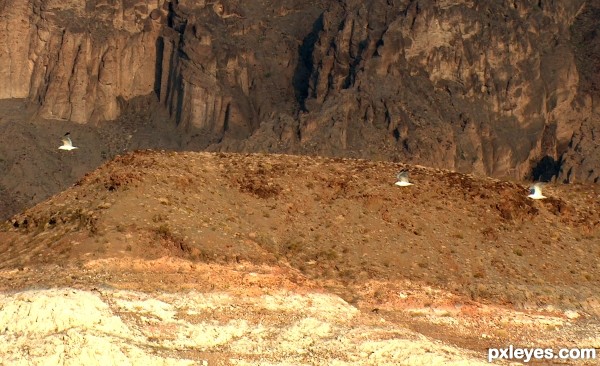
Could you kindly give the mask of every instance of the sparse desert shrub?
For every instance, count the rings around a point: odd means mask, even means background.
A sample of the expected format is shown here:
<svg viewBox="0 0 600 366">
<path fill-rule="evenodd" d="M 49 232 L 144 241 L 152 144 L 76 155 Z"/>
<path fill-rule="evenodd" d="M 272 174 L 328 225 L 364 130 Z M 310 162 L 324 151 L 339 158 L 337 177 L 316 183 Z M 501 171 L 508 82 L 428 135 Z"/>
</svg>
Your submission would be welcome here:
<svg viewBox="0 0 600 366">
<path fill-rule="evenodd" d="M 167 220 L 167 217 L 159 213 L 153 215 L 152 220 L 154 223 L 163 222 Z"/>
<path fill-rule="evenodd" d="M 179 254 L 183 254 L 190 258 L 193 253 L 193 248 L 190 247 L 181 236 L 173 232 L 166 222 L 153 230 L 156 236 L 161 240 L 161 244 L 168 249 L 174 250 Z"/>
<path fill-rule="evenodd" d="M 74 221 L 78 223 L 79 228 L 84 228 L 88 230 L 90 234 L 98 234 L 99 230 L 97 225 L 98 217 L 91 211 L 84 211 L 79 209 L 72 215 L 72 219 L 68 221 Z"/>
<path fill-rule="evenodd" d="M 283 248 L 286 252 L 286 254 L 291 253 L 297 253 L 301 251 L 303 246 L 304 246 L 302 241 L 293 239 L 288 239 L 282 246 Z"/>
<path fill-rule="evenodd" d="M 259 198 L 265 199 L 275 197 L 279 195 L 282 190 L 281 186 L 273 182 L 269 182 L 265 177 L 258 175 L 260 176 L 245 176 L 238 180 L 239 190 L 245 193 L 249 193 Z"/>
<path fill-rule="evenodd" d="M 507 221 L 516 220 L 523 220 L 528 219 L 535 216 L 539 214 L 539 210 L 530 203 L 527 198 L 523 196 L 516 196 L 504 199 L 491 207 L 495 208 L 499 213 L 500 217 Z"/>
<path fill-rule="evenodd" d="M 194 181 L 191 177 L 187 176 L 180 176 L 178 177 L 177 177 L 174 183 L 178 191 L 184 191 L 184 192 L 193 187 L 194 187 Z"/>
<path fill-rule="evenodd" d="M 322 258 L 328 260 L 333 260 L 337 258 L 338 256 L 337 252 L 333 249 L 329 249 L 327 250 L 323 250 L 317 253 L 316 257 L 318 258 L 316 259 L 320 259 Z"/>
<path fill-rule="evenodd" d="M 380 289 L 379 289 L 375 291 L 372 297 L 380 302 L 385 299 L 385 292 Z"/>
<path fill-rule="evenodd" d="M 161 237 L 163 238 L 167 238 L 173 235 L 172 234 L 170 227 L 166 224 L 162 224 L 157 228 L 155 229 L 155 233 Z"/>
<path fill-rule="evenodd" d="M 552 197 L 548 197 L 545 202 L 546 206 L 549 207 L 549 211 L 553 214 L 557 216 L 570 216 L 573 210 L 569 207 L 567 203 L 561 199 Z"/>
<path fill-rule="evenodd" d="M 130 183 L 141 180 L 139 174 L 135 174 L 135 173 L 131 171 L 129 172 L 114 172 L 110 174 L 108 178 L 104 182 L 104 186 L 107 190 L 112 192 L 117 190 L 123 188 L 127 187 Z"/>
<path fill-rule="evenodd" d="M 444 284 L 448 282 L 448 278 L 446 274 L 442 273 L 437 273 L 435 277 L 436 278 L 438 282 L 443 283 L 445 283 Z"/>
<path fill-rule="evenodd" d="M 254 239 L 254 241 L 266 250 L 272 253 L 277 257 L 279 257 L 280 253 L 280 248 L 273 238 L 264 234 L 260 233 L 259 232 Z"/>
<path fill-rule="evenodd" d="M 498 234 L 496 230 L 494 228 L 490 227 L 483 228 L 481 232 L 484 237 L 485 238 L 489 240 L 494 240 L 492 241 L 498 240 Z"/>
<path fill-rule="evenodd" d="M 352 280 L 356 279 L 356 272 L 350 269 L 345 269 L 339 272 L 340 279 L 341 278 L 348 280 Z"/>
</svg>

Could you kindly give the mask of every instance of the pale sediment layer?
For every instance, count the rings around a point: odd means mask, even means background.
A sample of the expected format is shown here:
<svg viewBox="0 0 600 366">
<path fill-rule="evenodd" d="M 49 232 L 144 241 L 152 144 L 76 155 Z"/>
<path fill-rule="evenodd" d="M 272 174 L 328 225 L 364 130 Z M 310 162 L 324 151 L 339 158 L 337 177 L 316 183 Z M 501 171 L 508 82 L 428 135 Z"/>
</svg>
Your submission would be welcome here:
<svg viewBox="0 0 600 366">
<path fill-rule="evenodd" d="M 355 308 L 336 296 L 319 293 L 300 294 L 289 292 L 247 297 L 222 293 L 147 293 L 112 289 L 87 291 L 70 288 L 45 289 L 0 294 L 0 358 L 8 365 L 113 365 L 142 364 L 151 365 L 428 365 L 484 364 L 478 355 L 427 338 L 379 319 L 367 319 Z"/>
</svg>

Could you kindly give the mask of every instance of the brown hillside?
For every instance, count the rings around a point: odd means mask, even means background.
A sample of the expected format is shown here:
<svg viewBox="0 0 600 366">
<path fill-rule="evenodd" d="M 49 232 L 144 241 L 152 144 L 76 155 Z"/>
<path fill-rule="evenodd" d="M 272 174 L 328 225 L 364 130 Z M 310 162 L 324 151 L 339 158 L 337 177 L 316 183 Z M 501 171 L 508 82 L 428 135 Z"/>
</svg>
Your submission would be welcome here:
<svg viewBox="0 0 600 366">
<path fill-rule="evenodd" d="M 480 338 L 482 331 L 508 341 L 525 342 L 535 336 L 538 342 L 576 342 L 582 338 L 577 328 L 564 327 L 558 334 L 553 327 L 534 332 L 522 324 L 516 327 L 502 314 L 510 309 L 533 314 L 561 314 L 565 311 L 577 311 L 589 329 L 595 329 L 599 315 L 600 189 L 597 185 L 548 185 L 543 192 L 550 198 L 542 201 L 528 200 L 525 185 L 416 166 L 361 160 L 272 155 L 140 151 L 121 156 L 90 173 L 72 187 L 6 222 L 0 233 L 1 290 L 54 286 L 131 288 L 144 291 L 198 289 L 207 291 L 249 287 L 243 278 L 245 265 L 276 269 L 262 285 L 266 288 L 325 288 L 366 312 L 372 312 L 446 341 L 479 351 L 490 345 Z M 438 315 L 469 317 L 460 327 L 432 322 L 415 308 Z M 393 185 L 398 169 L 408 167 L 414 186 L 402 188 Z M 487 329 L 494 321 L 481 322 L 482 317 L 501 316 L 507 329 L 495 331 Z M 214 268 L 239 268 L 240 277 L 228 277 Z M 190 265 L 172 265 L 173 261 Z"/>
</svg>

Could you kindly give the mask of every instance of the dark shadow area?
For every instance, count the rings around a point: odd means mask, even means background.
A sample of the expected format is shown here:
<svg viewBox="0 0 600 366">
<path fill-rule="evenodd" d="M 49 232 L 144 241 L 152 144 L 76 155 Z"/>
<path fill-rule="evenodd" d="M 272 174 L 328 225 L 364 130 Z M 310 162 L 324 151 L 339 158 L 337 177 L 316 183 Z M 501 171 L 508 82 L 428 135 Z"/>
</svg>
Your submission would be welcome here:
<svg viewBox="0 0 600 366">
<path fill-rule="evenodd" d="M 344 81 L 343 85 L 343 89 L 348 89 L 354 85 L 358 68 L 363 58 L 362 55 L 364 51 L 368 45 L 368 40 L 362 40 L 359 44 L 358 52 L 355 58 L 351 60 L 349 73 Z"/>
<path fill-rule="evenodd" d="M 169 105 L 172 100 L 172 96 L 174 85 L 173 79 L 175 75 L 177 65 L 177 61 L 173 59 L 175 58 L 172 52 L 168 57 L 168 66 L 166 69 L 168 73 L 167 78 L 166 86 L 165 90 L 161 90 L 161 98 L 158 100 L 166 105 Z M 164 37 L 163 39 L 163 47 L 164 45 Z M 161 86 L 161 88 L 165 86 Z M 164 57 L 163 60 L 164 62 Z"/>
<path fill-rule="evenodd" d="M 551 181 L 553 177 L 558 176 L 562 163 L 562 159 L 556 160 L 552 157 L 548 156 L 544 156 L 532 169 L 531 176 L 534 181 L 538 181 L 547 182 Z"/>
<path fill-rule="evenodd" d="M 184 93 L 184 89 L 182 77 L 181 75 L 178 75 L 176 79 L 177 94 L 177 99 L 175 115 L 176 124 L 180 126 L 182 115 L 183 101 Z"/>
<path fill-rule="evenodd" d="M 169 2 L 168 5 L 167 23 L 168 27 L 173 29 L 182 35 L 184 33 L 187 24 L 187 20 L 180 17 L 177 13 L 175 8 L 178 6 L 178 2 Z"/>
<path fill-rule="evenodd" d="M 310 79 L 314 68 L 312 61 L 312 56 L 315 44 L 317 42 L 319 33 L 323 28 L 323 15 L 322 13 L 313 24 L 311 32 L 304 38 L 302 43 L 298 50 L 299 54 L 298 62 L 294 74 L 292 81 L 296 99 L 300 107 L 301 111 L 306 111 L 305 101 L 309 94 Z"/>
<path fill-rule="evenodd" d="M 155 70 L 155 74 L 154 91 L 156 95 L 159 101 L 161 97 L 161 85 L 163 64 L 164 41 L 163 37 L 158 37 L 156 41 L 156 51 Z"/>
<path fill-rule="evenodd" d="M 393 136 L 396 142 L 398 142 L 400 139 L 400 132 L 398 127 L 397 127 L 392 131 L 393 135 Z"/>
</svg>

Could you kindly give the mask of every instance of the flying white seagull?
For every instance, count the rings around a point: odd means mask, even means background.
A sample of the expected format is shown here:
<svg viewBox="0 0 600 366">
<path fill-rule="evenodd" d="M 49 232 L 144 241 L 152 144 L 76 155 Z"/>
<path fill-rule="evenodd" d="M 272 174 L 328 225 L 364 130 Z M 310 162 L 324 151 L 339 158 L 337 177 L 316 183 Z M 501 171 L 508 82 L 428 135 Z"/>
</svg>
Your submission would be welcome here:
<svg viewBox="0 0 600 366">
<path fill-rule="evenodd" d="M 531 193 L 526 197 L 533 199 L 543 199 L 548 198 L 542 195 L 542 187 L 545 183 L 539 182 L 534 184 L 530 187 L 529 193 Z"/>
<path fill-rule="evenodd" d="M 403 187 L 413 185 L 413 184 L 409 182 L 409 178 L 408 176 L 409 174 L 407 170 L 406 169 L 402 169 L 397 175 L 397 179 L 399 180 L 395 183 L 395 185 Z"/>
<path fill-rule="evenodd" d="M 68 132 L 61 138 L 63 145 L 58 148 L 58 149 L 63 150 L 71 150 L 76 149 L 79 147 L 74 147 L 70 138 L 70 133 Z"/>
</svg>

